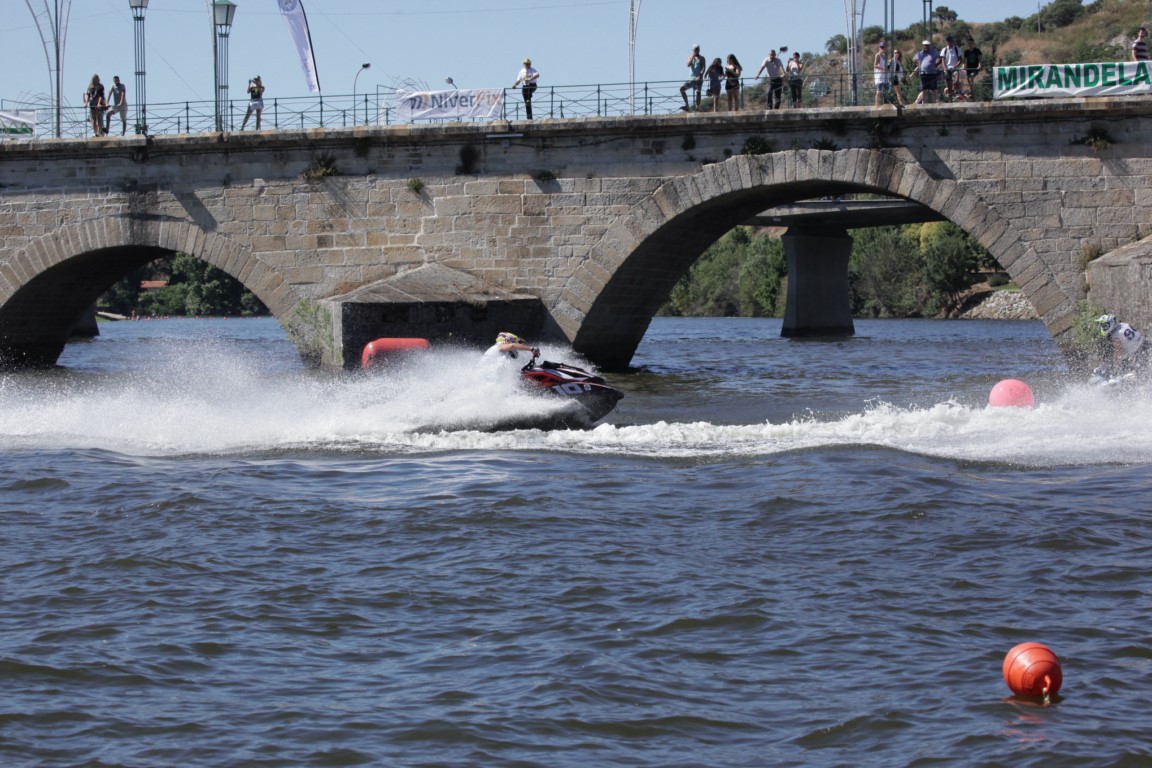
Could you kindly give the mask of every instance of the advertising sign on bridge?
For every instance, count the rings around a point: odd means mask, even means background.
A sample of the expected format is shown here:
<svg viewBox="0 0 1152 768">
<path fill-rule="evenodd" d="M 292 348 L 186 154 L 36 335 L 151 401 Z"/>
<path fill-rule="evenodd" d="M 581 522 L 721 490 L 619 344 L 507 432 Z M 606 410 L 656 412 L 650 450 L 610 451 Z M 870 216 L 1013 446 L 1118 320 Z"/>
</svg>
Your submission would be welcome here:
<svg viewBox="0 0 1152 768">
<path fill-rule="evenodd" d="M 1010 66 L 994 68 L 994 99 L 1015 97 L 1063 97 L 1124 95 L 1152 93 L 1152 73 L 1148 61 Z"/>
<path fill-rule="evenodd" d="M 434 119 L 498 119 L 501 115 L 504 93 L 502 89 L 455 89 L 446 91 L 428 91 L 414 92 L 397 90 L 398 110 L 398 119 L 403 120 Z"/>
<path fill-rule="evenodd" d="M 0 138 L 31 138 L 35 136 L 36 120 L 36 111 L 0 111 Z"/>
</svg>

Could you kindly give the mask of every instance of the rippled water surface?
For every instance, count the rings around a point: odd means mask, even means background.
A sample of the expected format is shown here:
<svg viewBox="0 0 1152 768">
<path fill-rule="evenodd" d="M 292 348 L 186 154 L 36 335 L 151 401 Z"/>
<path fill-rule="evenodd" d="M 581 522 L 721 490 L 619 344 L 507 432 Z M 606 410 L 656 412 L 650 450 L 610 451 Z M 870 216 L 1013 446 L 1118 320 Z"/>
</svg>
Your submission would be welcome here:
<svg viewBox="0 0 1152 768">
<path fill-rule="evenodd" d="M 858 321 L 856 338 L 834 342 L 781 340 L 778 321 L 656 319 L 634 361 L 638 371 L 607 376 L 627 395 L 606 423 L 586 432 L 488 431 L 507 416 L 555 407 L 517 391 L 513 375 L 477 376 L 474 351 L 445 349 L 380 378 L 305 373 L 274 321 L 177 321 L 105 324 L 97 341 L 69 346 L 57 371 L 0 377 L 0 766 L 386 766 L 1151 765 L 1152 687 L 1152 397 L 1146 391 L 1102 392 L 1071 381 L 1042 325 L 1028 322 Z M 1062 659 L 1065 687 L 1049 707 L 1011 698 L 1000 671 L 1007 650 L 1022 641 L 1044 641 Z M 1039 401 L 1031 410 L 986 408 L 988 389 L 1006 376 L 1028 380 Z M 576 360 L 559 346 L 545 356 Z"/>
</svg>

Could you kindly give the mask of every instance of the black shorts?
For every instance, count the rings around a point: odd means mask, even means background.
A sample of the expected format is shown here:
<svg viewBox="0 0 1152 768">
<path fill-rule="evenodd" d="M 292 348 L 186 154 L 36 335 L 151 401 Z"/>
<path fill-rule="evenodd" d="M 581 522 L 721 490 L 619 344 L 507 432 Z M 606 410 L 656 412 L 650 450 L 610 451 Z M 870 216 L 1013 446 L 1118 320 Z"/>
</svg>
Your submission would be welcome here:
<svg viewBox="0 0 1152 768">
<path fill-rule="evenodd" d="M 938 77 L 938 73 L 924 74 L 920 74 L 920 91 L 932 91 L 938 89 L 937 81 Z"/>
</svg>

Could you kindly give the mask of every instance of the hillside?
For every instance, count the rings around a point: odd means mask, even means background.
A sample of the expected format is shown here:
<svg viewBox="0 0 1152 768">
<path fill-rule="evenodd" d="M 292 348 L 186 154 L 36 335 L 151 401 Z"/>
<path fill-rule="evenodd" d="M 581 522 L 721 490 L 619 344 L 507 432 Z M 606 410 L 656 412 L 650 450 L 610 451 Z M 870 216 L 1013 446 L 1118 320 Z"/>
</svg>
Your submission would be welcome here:
<svg viewBox="0 0 1152 768">
<path fill-rule="evenodd" d="M 940 19 L 940 12 L 949 10 L 942 6 L 936 8 L 938 34 L 956 33 L 963 37 L 970 31 L 984 52 L 998 65 L 1017 64 L 1069 63 L 1090 61 L 1125 60 L 1130 57 L 1130 46 L 1138 26 L 1152 24 L 1152 8 L 1147 0 L 1098 0 L 1084 5 L 1078 0 L 1055 0 L 1027 18 L 1012 17 L 1003 21 L 985 24 L 969 24 L 960 19 Z M 908 44 L 915 45 L 920 29 L 909 28 Z"/>
</svg>

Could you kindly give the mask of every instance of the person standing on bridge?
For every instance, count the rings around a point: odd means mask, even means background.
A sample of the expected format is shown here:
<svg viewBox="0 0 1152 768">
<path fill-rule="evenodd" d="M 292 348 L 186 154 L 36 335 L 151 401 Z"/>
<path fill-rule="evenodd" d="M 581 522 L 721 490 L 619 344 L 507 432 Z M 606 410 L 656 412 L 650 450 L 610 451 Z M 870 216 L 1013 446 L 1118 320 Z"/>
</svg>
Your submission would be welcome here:
<svg viewBox="0 0 1152 768">
<path fill-rule="evenodd" d="M 261 77 L 258 75 L 249 81 L 247 91 L 250 98 L 249 105 L 240 130 L 244 130 L 249 119 L 254 112 L 256 116 L 255 129 L 260 131 L 261 125 L 261 116 L 264 105 L 263 102 L 263 96 L 265 89 L 262 83 Z"/>
<path fill-rule="evenodd" d="M 721 83 L 724 77 L 724 68 L 720 58 L 716 57 L 706 70 L 705 75 L 709 83 L 708 90 L 708 95 L 713 99 L 713 112 L 718 112 L 719 110 L 721 92 Z"/>
<path fill-rule="evenodd" d="M 728 111 L 740 111 L 740 95 L 742 67 L 735 54 L 728 54 L 724 71 Z"/>
<path fill-rule="evenodd" d="M 107 107 L 104 87 L 98 75 L 94 73 L 84 96 L 84 103 L 90 111 L 90 123 L 94 136 L 99 137 L 105 134 L 104 127 L 103 114 Z"/>
<path fill-rule="evenodd" d="M 116 114 L 120 115 L 122 123 L 122 136 L 126 135 L 127 110 L 126 95 L 126 89 L 118 76 L 114 76 L 113 83 L 109 88 L 108 99 L 109 107 L 105 120 L 104 131 L 105 135 L 109 134 L 112 119 Z"/>
<path fill-rule="evenodd" d="M 976 44 L 973 38 L 969 36 L 966 47 L 963 52 L 963 56 L 969 97 L 974 99 L 975 95 L 974 86 L 981 73 L 982 65 L 982 51 Z"/>
<path fill-rule="evenodd" d="M 891 76 L 891 85 L 893 94 L 899 107 L 905 107 L 906 103 L 903 94 L 903 84 L 907 82 L 907 75 L 904 67 L 902 51 L 895 45 L 890 64 Z"/>
<path fill-rule="evenodd" d="M 687 66 L 690 70 L 690 79 L 683 84 L 680 91 L 684 104 L 681 111 L 690 111 L 687 93 L 690 89 L 694 91 L 694 99 L 695 109 L 699 110 L 701 102 L 701 94 L 706 62 L 700 51 L 700 47 L 698 44 L 694 46 L 692 54 L 687 62 Z"/>
<path fill-rule="evenodd" d="M 929 40 L 923 40 L 922 49 L 913 58 L 920 81 L 920 92 L 915 101 L 916 104 L 925 104 L 935 102 L 936 95 L 940 56 Z"/>
<path fill-rule="evenodd" d="M 878 45 L 874 58 L 874 75 L 875 95 L 874 106 L 879 107 L 883 105 L 884 99 L 884 95 L 888 87 L 890 74 L 885 52 L 886 45 L 885 41 L 881 40 Z"/>
<path fill-rule="evenodd" d="M 962 92 L 959 81 L 962 56 L 961 52 L 953 37 L 949 34 L 946 38 L 946 45 L 942 53 L 942 60 L 945 72 L 945 84 L 944 95 L 946 99 L 953 100 L 961 96 Z"/>
<path fill-rule="evenodd" d="M 763 71 L 767 77 L 766 110 L 780 109 L 781 105 L 785 69 L 783 63 L 777 56 L 777 51 L 772 49 L 756 74 L 757 79 Z"/>
<path fill-rule="evenodd" d="M 530 58 L 526 58 L 523 62 L 523 67 L 518 73 L 517 78 L 512 87 L 514 88 L 522 86 L 522 96 L 525 106 L 527 120 L 533 120 L 532 101 L 533 95 L 538 86 L 537 82 L 540 76 L 539 71 L 532 67 L 532 62 Z"/>
<path fill-rule="evenodd" d="M 1136 39 L 1132 45 L 1132 61 L 1148 61 L 1149 57 L 1147 40 L 1148 32 L 1147 28 L 1143 26 L 1139 28 Z"/>
<path fill-rule="evenodd" d="M 788 60 L 786 68 L 789 80 L 790 99 L 792 108 L 800 108 L 802 99 L 803 69 L 803 63 L 799 52 L 794 52 L 792 58 Z"/>
</svg>

